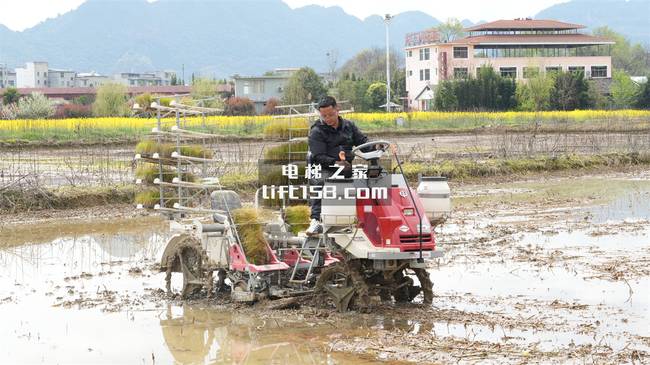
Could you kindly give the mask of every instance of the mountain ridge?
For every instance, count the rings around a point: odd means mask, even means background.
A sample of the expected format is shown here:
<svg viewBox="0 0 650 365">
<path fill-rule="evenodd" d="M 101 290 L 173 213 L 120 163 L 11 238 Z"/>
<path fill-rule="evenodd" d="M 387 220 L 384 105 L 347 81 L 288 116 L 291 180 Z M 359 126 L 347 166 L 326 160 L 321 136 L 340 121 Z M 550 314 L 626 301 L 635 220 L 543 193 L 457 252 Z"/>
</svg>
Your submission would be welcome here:
<svg viewBox="0 0 650 365">
<path fill-rule="evenodd" d="M 0 24 L 0 63 L 5 63 L 11 67 L 20 67 L 30 60 L 47 60 L 52 68 L 66 68 L 81 72 L 93 70 L 104 74 L 170 69 L 180 73 L 184 64 L 186 79 L 193 73 L 198 75 L 223 78 L 235 74 L 256 75 L 275 68 L 309 66 L 321 72 L 328 71 L 330 61 L 326 55 L 330 50 L 337 50 L 339 66 L 365 48 L 385 47 L 385 25 L 381 16 L 375 15 L 361 19 L 346 13 L 341 7 L 312 5 L 292 9 L 281 0 L 188 0 L 181 2 L 174 0 L 160 0 L 150 3 L 145 0 L 87 0 L 77 8 L 57 17 L 48 19 L 22 32 L 15 32 Z M 415 10 L 397 14 L 390 23 L 390 42 L 393 49 L 402 50 L 405 34 L 430 28 L 440 24 L 439 20 L 421 11 Z M 588 20 L 570 14 L 585 6 L 590 6 L 599 11 L 603 7 L 595 0 L 574 0 L 569 2 L 552 6 L 540 12 L 536 17 L 555 16 L 560 20 L 579 22 L 569 17 Z M 631 9 L 638 13 L 639 0 L 629 0 L 634 3 L 631 7 L 623 0 L 607 0 L 620 10 L 610 12 L 620 17 Z M 629 30 L 633 34 L 644 34 L 644 30 L 639 31 Z M 472 23 L 465 19 L 461 22 L 466 26 Z"/>
</svg>

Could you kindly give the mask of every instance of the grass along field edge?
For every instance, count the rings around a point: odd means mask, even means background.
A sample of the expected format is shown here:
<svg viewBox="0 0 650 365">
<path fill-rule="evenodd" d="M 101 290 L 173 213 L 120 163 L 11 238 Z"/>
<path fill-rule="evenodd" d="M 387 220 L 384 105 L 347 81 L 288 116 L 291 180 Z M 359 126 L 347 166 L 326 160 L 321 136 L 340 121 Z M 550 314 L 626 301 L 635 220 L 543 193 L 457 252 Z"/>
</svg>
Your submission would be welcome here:
<svg viewBox="0 0 650 365">
<path fill-rule="evenodd" d="M 469 180 L 494 176 L 523 175 L 532 173 L 577 170 L 585 170 L 650 165 L 650 154 L 630 153 L 632 154 L 610 154 L 585 156 L 569 155 L 555 158 L 549 157 L 513 159 L 492 159 L 483 161 L 467 160 L 450 161 L 435 163 L 404 163 L 403 168 L 409 181 L 415 184 L 419 173 L 425 176 L 445 176 L 452 180 Z M 38 188 L 0 190 L 0 213 L 11 213 L 52 209 L 71 209 L 104 205 L 133 203 L 135 195 L 142 189 L 135 185 L 119 185 L 106 187 L 63 187 L 54 189 Z M 225 189 L 233 190 L 244 196 L 251 196 L 257 188 L 259 177 L 255 174 L 230 174 L 222 177 L 221 181 Z"/>
</svg>

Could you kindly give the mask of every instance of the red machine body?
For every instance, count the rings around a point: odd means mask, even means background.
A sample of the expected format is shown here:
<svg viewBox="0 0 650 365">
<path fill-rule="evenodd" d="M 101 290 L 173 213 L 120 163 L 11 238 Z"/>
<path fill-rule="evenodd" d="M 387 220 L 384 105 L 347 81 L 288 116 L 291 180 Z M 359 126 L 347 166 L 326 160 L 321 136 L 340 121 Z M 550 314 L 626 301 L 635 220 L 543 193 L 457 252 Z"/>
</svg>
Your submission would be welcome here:
<svg viewBox="0 0 650 365">
<path fill-rule="evenodd" d="M 430 223 L 425 214 L 425 210 L 415 190 L 411 189 L 413 200 L 405 187 L 389 187 L 388 192 L 388 199 L 384 200 L 368 199 L 357 199 L 356 206 L 359 227 L 363 229 L 365 234 L 374 246 L 385 248 L 398 248 L 402 251 L 418 251 L 421 247 L 423 251 L 430 251 L 435 250 L 435 240 Z M 421 246 L 420 244 L 420 236 L 418 211 L 422 222 Z"/>
</svg>

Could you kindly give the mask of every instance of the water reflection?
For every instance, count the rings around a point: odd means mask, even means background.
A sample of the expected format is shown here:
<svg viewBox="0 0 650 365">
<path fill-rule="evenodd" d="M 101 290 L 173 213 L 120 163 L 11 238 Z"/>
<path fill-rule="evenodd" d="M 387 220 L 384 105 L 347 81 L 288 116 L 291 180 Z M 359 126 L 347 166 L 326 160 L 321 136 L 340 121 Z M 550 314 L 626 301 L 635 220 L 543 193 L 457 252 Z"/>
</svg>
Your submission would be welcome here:
<svg viewBox="0 0 650 365">
<path fill-rule="evenodd" d="M 250 315 L 237 314 L 227 309 L 204 308 L 187 305 L 180 307 L 168 305 L 166 312 L 160 322 L 161 330 L 166 346 L 176 362 L 180 364 L 263 364 L 273 363 L 282 364 L 328 364 L 337 363 L 327 352 L 324 344 L 325 334 L 332 332 L 332 328 L 316 328 L 300 322 L 288 322 Z"/>
</svg>

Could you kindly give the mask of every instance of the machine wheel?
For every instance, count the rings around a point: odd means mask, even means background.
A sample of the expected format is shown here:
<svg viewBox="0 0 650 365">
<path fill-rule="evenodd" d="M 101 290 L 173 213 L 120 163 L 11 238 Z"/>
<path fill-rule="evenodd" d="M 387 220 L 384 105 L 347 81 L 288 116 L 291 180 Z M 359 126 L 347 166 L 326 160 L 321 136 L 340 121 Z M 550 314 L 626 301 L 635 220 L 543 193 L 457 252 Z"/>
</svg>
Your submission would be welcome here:
<svg viewBox="0 0 650 365">
<path fill-rule="evenodd" d="M 202 288 L 206 283 L 203 277 L 202 262 L 201 254 L 195 247 L 189 246 L 181 249 L 178 255 L 183 277 L 183 284 L 181 294 L 182 298 L 186 299 L 202 289 Z"/>
<path fill-rule="evenodd" d="M 393 292 L 393 296 L 396 302 L 401 303 L 411 302 L 421 291 L 421 287 L 414 285 L 413 280 L 409 277 L 405 275 L 403 270 L 399 270 L 394 275 L 394 284 L 396 288 Z"/>
<path fill-rule="evenodd" d="M 171 280 L 172 272 L 180 272 L 183 277 L 181 292 L 181 297 L 185 299 L 193 295 L 199 291 L 205 286 L 211 292 L 212 280 L 212 273 L 207 271 L 203 267 L 204 258 L 200 244 L 197 240 L 189 236 L 179 236 L 171 240 L 164 252 L 162 265 L 166 272 L 166 288 L 169 295 L 173 294 L 171 290 Z"/>
<path fill-rule="evenodd" d="M 421 287 L 424 297 L 423 304 L 427 305 L 431 305 L 433 300 L 433 284 L 430 278 L 430 274 L 426 269 L 422 268 L 413 268 L 412 270 L 415 272 L 416 276 L 420 282 Z"/>
<path fill-rule="evenodd" d="M 343 264 L 334 264 L 324 269 L 319 276 L 315 285 L 315 291 L 317 295 L 317 299 L 322 303 L 329 298 L 334 304 L 339 312 L 344 312 L 349 309 L 352 299 L 356 295 L 356 290 L 351 277 Z"/>
</svg>

